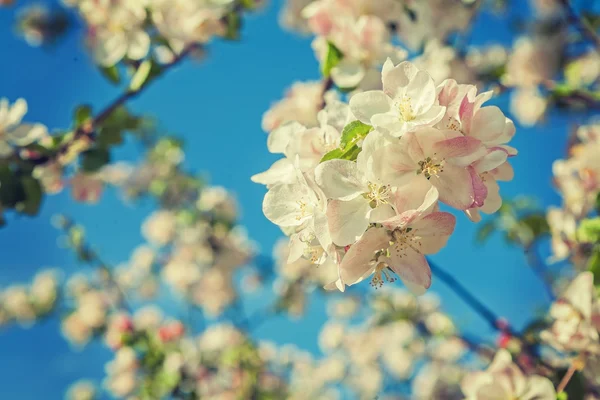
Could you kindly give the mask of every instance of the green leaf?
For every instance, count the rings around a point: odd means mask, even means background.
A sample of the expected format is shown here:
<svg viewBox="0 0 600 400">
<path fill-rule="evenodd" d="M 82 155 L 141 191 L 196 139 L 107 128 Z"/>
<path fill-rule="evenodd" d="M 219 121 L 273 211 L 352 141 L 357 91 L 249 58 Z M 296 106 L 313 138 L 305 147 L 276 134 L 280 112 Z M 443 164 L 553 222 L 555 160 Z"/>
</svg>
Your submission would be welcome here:
<svg viewBox="0 0 600 400">
<path fill-rule="evenodd" d="M 487 240 L 496 230 L 496 224 L 492 221 L 486 221 L 486 222 L 480 225 L 476 233 L 476 237 L 475 239 L 477 244 L 482 244 L 487 241 Z"/>
<path fill-rule="evenodd" d="M 340 144 L 340 148 L 345 148 L 349 146 L 347 145 L 352 145 L 365 138 L 372 128 L 370 125 L 365 124 L 360 121 L 353 121 L 346 125 L 343 130 L 341 136 Z"/>
<path fill-rule="evenodd" d="M 21 182 L 15 174 L 6 166 L 0 167 L 0 203 L 3 207 L 10 208 L 14 208 L 19 203 L 25 199 L 25 193 Z"/>
<path fill-rule="evenodd" d="M 224 36 L 225 39 L 234 40 L 239 40 L 240 36 L 240 32 L 242 24 L 242 21 L 240 16 L 236 11 L 232 11 L 226 15 L 224 19 L 226 24 L 226 32 Z"/>
<path fill-rule="evenodd" d="M 76 108 L 74 114 L 74 124 L 76 128 L 77 128 L 83 125 L 87 121 L 92 119 L 92 108 L 88 105 L 81 105 Z"/>
<path fill-rule="evenodd" d="M 120 83 L 120 74 L 117 65 L 114 65 L 110 67 L 101 67 L 100 70 L 104 77 L 114 84 L 116 84 Z"/>
<path fill-rule="evenodd" d="M 600 214 L 600 192 L 599 192 L 596 198 L 595 204 L 595 208 L 597 213 Z"/>
<path fill-rule="evenodd" d="M 25 214 L 32 216 L 37 215 L 39 211 L 42 202 L 43 196 L 43 190 L 41 185 L 39 181 L 31 176 L 26 176 L 21 178 L 21 183 L 25 195 L 25 199 L 20 203 L 22 206 L 19 211 Z"/>
<path fill-rule="evenodd" d="M 596 244 L 600 243 L 600 217 L 595 217 L 582 220 L 578 228 L 577 233 L 577 238 L 580 242 Z"/>
<path fill-rule="evenodd" d="M 130 83 L 130 87 L 129 87 L 131 91 L 137 91 L 141 89 L 146 82 L 150 74 L 152 67 L 154 61 L 147 59 L 142 62 L 139 66 L 134 74 Z"/>
<path fill-rule="evenodd" d="M 327 42 L 327 50 L 325 58 L 323 62 L 322 69 L 322 74 L 325 78 L 329 77 L 332 69 L 339 64 L 343 57 L 343 53 L 331 42 Z"/>
<path fill-rule="evenodd" d="M 107 149 L 101 148 L 96 148 L 83 152 L 81 156 L 81 166 L 84 171 L 89 172 L 93 172 L 97 171 L 105 165 L 110 161 L 110 154 Z"/>
<path fill-rule="evenodd" d="M 587 267 L 589 271 L 593 273 L 594 279 L 594 283 L 596 286 L 600 285 L 600 246 L 597 245 L 593 250 L 592 254 L 588 260 Z"/>
<path fill-rule="evenodd" d="M 99 134 L 96 140 L 98 146 L 107 148 L 114 145 L 119 145 L 123 143 L 123 139 L 122 132 L 120 129 L 108 127 L 101 129 Z"/>
<path fill-rule="evenodd" d="M 261 3 L 261 1 L 259 0 L 242 0 L 240 1 L 241 5 L 244 9 L 253 10 L 259 7 Z"/>
<path fill-rule="evenodd" d="M 549 225 L 548 225 L 545 214 L 538 213 L 540 214 L 531 214 L 524 217 L 520 219 L 519 224 L 520 228 L 525 230 L 523 237 L 527 237 L 530 243 L 542 236 L 548 234 L 550 231 Z"/>
<path fill-rule="evenodd" d="M 124 105 L 116 108 L 104 122 L 102 125 L 103 128 L 115 128 L 125 130 L 133 130 L 137 129 L 140 125 L 142 118 L 136 117 L 129 113 L 128 109 Z"/>
</svg>

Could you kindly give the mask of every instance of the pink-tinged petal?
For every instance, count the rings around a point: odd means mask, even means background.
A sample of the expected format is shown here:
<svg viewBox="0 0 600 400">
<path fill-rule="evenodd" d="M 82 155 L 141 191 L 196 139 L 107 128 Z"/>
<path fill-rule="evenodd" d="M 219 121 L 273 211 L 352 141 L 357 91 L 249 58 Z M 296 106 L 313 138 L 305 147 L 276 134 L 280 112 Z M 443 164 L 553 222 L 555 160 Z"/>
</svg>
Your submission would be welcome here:
<svg viewBox="0 0 600 400">
<path fill-rule="evenodd" d="M 518 153 L 517 149 L 516 149 L 513 147 L 506 145 L 501 145 L 497 147 L 499 147 L 503 149 L 507 152 L 508 156 L 511 157 L 516 156 Z"/>
<path fill-rule="evenodd" d="M 484 177 L 485 181 L 484 182 L 487 188 L 487 196 L 483 204 L 480 209 L 483 212 L 487 214 L 492 214 L 499 210 L 502 204 L 502 199 L 499 193 L 499 187 L 495 179 L 488 174 Z"/>
<path fill-rule="evenodd" d="M 460 157 L 466 157 L 479 151 L 482 147 L 481 142 L 475 138 L 463 136 L 437 142 L 433 147 L 435 153 L 437 153 L 437 157 L 446 159 Z"/>
<path fill-rule="evenodd" d="M 371 208 L 367 200 L 361 197 L 358 197 L 352 200 L 348 201 L 333 200 L 329 202 L 327 209 L 327 218 L 332 239 L 335 244 L 339 246 L 345 246 L 353 243 L 364 234 L 369 224 L 369 216 Z"/>
<path fill-rule="evenodd" d="M 479 139 L 485 143 L 494 144 L 499 144 L 498 138 L 502 137 L 506 124 L 506 118 L 500 109 L 495 106 L 482 107 L 477 111 L 472 120 L 469 135 Z"/>
<path fill-rule="evenodd" d="M 487 188 L 481 177 L 473 167 L 469 167 L 468 169 L 471 176 L 473 188 L 474 196 L 473 203 L 471 207 L 480 207 L 483 205 L 488 193 L 487 192 Z"/>
<path fill-rule="evenodd" d="M 389 112 L 390 108 L 389 100 L 385 93 L 381 91 L 375 90 L 355 94 L 351 98 L 349 103 L 351 111 L 357 119 L 366 124 L 371 124 L 371 119 L 374 115 Z"/>
<path fill-rule="evenodd" d="M 373 272 L 375 266 L 372 261 L 376 252 L 389 246 L 389 238 L 385 229 L 373 228 L 367 231 L 359 241 L 352 245 L 344 257 L 340 265 L 340 276 L 343 282 L 347 285 L 352 285 L 360 281 Z"/>
<path fill-rule="evenodd" d="M 423 146 L 429 144 L 431 139 L 433 139 L 431 129 L 425 128 L 419 130 L 416 132 L 407 132 L 400 140 L 401 145 L 406 149 L 406 152 L 409 158 L 413 161 L 415 165 L 418 165 L 418 162 L 424 160 L 428 154 L 426 152 L 427 148 Z"/>
<path fill-rule="evenodd" d="M 508 156 L 506 152 L 502 149 L 490 149 L 484 157 L 474 163 L 473 166 L 478 173 L 488 172 L 498 167 L 506 162 Z"/>
<path fill-rule="evenodd" d="M 512 167 L 509 162 L 505 162 L 505 163 L 501 165 L 492 171 L 491 172 L 495 179 L 499 181 L 511 181 L 514 177 L 514 171 Z"/>
<path fill-rule="evenodd" d="M 385 25 L 381 18 L 371 15 L 363 15 L 359 17 L 356 26 L 362 47 L 368 49 L 378 49 L 381 43 L 387 40 L 389 35 Z"/>
<path fill-rule="evenodd" d="M 402 213 L 387 219 L 380 222 L 384 227 L 390 231 L 392 231 L 397 228 L 403 228 L 419 217 L 420 213 L 416 210 L 410 210 L 402 212 Z"/>
<path fill-rule="evenodd" d="M 470 208 L 472 209 L 464 210 L 465 215 L 472 221 L 472 222 L 477 223 L 481 221 L 481 215 L 478 208 Z"/>
<path fill-rule="evenodd" d="M 418 235 L 423 237 L 427 236 L 438 237 L 447 237 L 453 233 L 456 223 L 456 217 L 448 212 L 433 212 L 414 222 L 411 226 L 416 231 L 418 231 Z"/>
<path fill-rule="evenodd" d="M 473 117 L 474 109 L 474 103 L 469 100 L 469 96 L 465 95 L 460 105 L 458 114 L 463 127 L 463 131 L 466 133 L 470 132 L 471 121 Z"/>
<path fill-rule="evenodd" d="M 418 166 L 411 158 L 408 154 L 406 148 L 400 144 L 395 144 L 383 148 L 373 154 L 372 161 L 372 169 L 379 172 L 382 180 L 388 182 L 397 186 L 401 186 L 412 181 L 416 173 Z"/>
<path fill-rule="evenodd" d="M 326 197 L 330 199 L 350 200 L 362 194 L 366 189 L 366 184 L 362 179 L 361 175 L 358 170 L 356 163 L 348 160 L 329 160 L 318 165 L 315 170 L 315 179 L 317 184 L 323 191 Z"/>
<path fill-rule="evenodd" d="M 420 71 L 412 63 L 405 61 L 388 71 L 383 78 L 383 89 L 386 94 L 392 98 L 395 98 L 401 90 L 403 90 L 416 75 Z"/>
<path fill-rule="evenodd" d="M 325 6 L 321 3 L 315 3 L 310 4 L 302 10 L 302 16 L 307 19 L 311 31 L 320 36 L 328 36 L 334 26 L 333 16 L 328 7 Z"/>
<path fill-rule="evenodd" d="M 398 188 L 394 195 L 393 204 L 397 213 L 400 214 L 406 211 L 415 210 L 419 211 L 419 213 L 430 211 L 437 201 L 439 197 L 438 191 L 428 180 L 415 176 L 411 183 Z"/>
<path fill-rule="evenodd" d="M 393 245 L 389 249 L 390 253 L 389 264 L 390 268 L 397 274 L 408 289 L 416 295 L 422 295 L 431 285 L 431 270 L 425 257 L 408 246 L 401 247 Z"/>
<path fill-rule="evenodd" d="M 449 164 L 445 164 L 443 171 L 437 176 L 432 176 L 430 182 L 438 188 L 440 201 L 460 210 L 465 210 L 472 207 L 475 195 L 471 175 L 467 169 Z"/>
<path fill-rule="evenodd" d="M 438 100 L 440 105 L 446 107 L 450 105 L 457 95 L 459 90 L 458 85 L 456 81 L 452 79 L 447 79 L 441 83 L 437 88 L 438 92 Z"/>
</svg>

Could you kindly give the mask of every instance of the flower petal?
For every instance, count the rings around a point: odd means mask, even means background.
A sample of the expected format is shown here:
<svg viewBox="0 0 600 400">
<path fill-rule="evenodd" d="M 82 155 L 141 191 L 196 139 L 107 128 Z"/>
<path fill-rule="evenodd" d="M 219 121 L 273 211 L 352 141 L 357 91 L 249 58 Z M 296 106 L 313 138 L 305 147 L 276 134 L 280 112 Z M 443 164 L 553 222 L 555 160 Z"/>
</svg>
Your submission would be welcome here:
<svg viewBox="0 0 600 400">
<path fill-rule="evenodd" d="M 371 228 L 365 233 L 359 241 L 352 245 L 344 257 L 340 265 L 340 276 L 343 282 L 347 285 L 351 285 L 361 281 L 373 271 L 375 267 L 372 262 L 375 252 L 387 247 L 389 238 L 385 229 L 377 228 Z"/>
<path fill-rule="evenodd" d="M 328 199 L 351 200 L 366 191 L 366 183 L 364 182 L 355 162 L 347 160 L 329 160 L 318 165 L 315 170 L 315 180 Z"/>
<path fill-rule="evenodd" d="M 327 208 L 327 218 L 332 239 L 335 244 L 339 246 L 345 246 L 353 243 L 364 234 L 368 227 L 369 223 L 369 216 L 371 209 L 368 200 L 361 197 L 357 197 L 349 201 L 334 200 L 330 201 Z"/>
<path fill-rule="evenodd" d="M 438 176 L 432 176 L 430 182 L 438 188 L 440 200 L 441 201 L 459 210 L 465 210 L 472 207 L 474 199 L 474 190 L 471 175 L 467 169 L 455 166 L 450 164 L 445 164 L 443 172 Z"/>
<path fill-rule="evenodd" d="M 390 111 L 390 107 L 388 98 L 384 92 L 376 90 L 354 94 L 350 99 L 349 103 L 351 111 L 357 119 L 366 124 L 371 124 L 371 118 L 375 115 L 385 113 Z"/>
</svg>

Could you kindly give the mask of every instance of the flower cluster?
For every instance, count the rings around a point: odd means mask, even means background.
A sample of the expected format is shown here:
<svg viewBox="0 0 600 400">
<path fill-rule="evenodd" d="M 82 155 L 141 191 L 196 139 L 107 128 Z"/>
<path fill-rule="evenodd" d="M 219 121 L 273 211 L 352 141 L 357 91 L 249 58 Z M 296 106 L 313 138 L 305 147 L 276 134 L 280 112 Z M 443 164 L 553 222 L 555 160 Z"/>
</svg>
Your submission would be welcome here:
<svg viewBox="0 0 600 400">
<path fill-rule="evenodd" d="M 466 213 L 472 221 L 480 221 L 480 212 L 493 213 L 502 205 L 497 181 L 512 180 L 513 171 L 507 160 L 517 152 L 507 144 L 515 133 L 514 125 L 496 106 L 482 106 L 491 96 L 490 92 L 478 94 L 476 87 L 447 80 L 436 87 L 430 75 L 409 62 L 396 65 L 389 59 L 383 67 L 383 89 L 357 93 L 350 98 L 349 105 L 332 99 L 318 115 L 319 127 L 308 128 L 297 122 L 287 123 L 272 131 L 268 139 L 269 152 L 284 154 L 285 158 L 276 162 L 268 171 L 254 176 L 253 180 L 269 187 L 263 205 L 264 214 L 290 237 L 289 263 L 303 257 L 322 267 L 326 262 L 338 275 L 326 286 L 342 290 L 372 275 L 372 284 L 379 287 L 385 279 L 394 280 L 389 271 L 396 273 L 414 292 L 421 293 L 431 285 L 431 273 L 425 256 L 437 252 L 444 247 L 455 226 L 455 216 L 439 210 L 439 202 Z"/>
<path fill-rule="evenodd" d="M 466 26 L 473 11 L 471 7 L 461 2 L 442 0 L 431 0 L 419 2 L 406 2 L 391 0 L 382 0 L 375 2 L 367 0 L 318 0 L 310 2 L 303 0 L 289 0 L 282 11 L 281 20 L 284 26 L 305 33 L 312 33 L 315 37 L 313 47 L 322 65 L 326 66 L 330 57 L 338 57 L 342 59 L 330 70 L 332 81 L 340 88 L 365 90 L 377 88 L 380 80 L 380 67 L 389 56 L 396 63 L 406 58 L 407 51 L 395 44 L 394 37 L 398 37 L 407 47 L 414 50 L 422 46 L 444 41 L 451 33 L 463 30 Z M 440 52 L 436 52 L 439 60 Z"/>
<path fill-rule="evenodd" d="M 600 229 L 597 218 L 587 217 L 600 207 L 597 199 L 600 194 L 600 164 L 597 156 L 600 151 L 600 125 L 596 123 L 579 127 L 569 147 L 567 159 L 555 161 L 553 165 L 554 182 L 563 200 L 562 208 L 552 207 L 548 209 L 547 218 L 552 236 L 553 260 L 560 260 L 570 257 L 575 266 L 581 269 L 586 268 L 594 251 L 594 246 L 600 237 Z"/>
<path fill-rule="evenodd" d="M 122 60 L 137 61 L 145 59 L 153 48 L 152 43 L 157 41 L 165 44 L 153 47 L 157 57 L 167 62 L 189 45 L 206 43 L 214 36 L 224 36 L 227 32 L 226 15 L 234 10 L 235 0 L 212 0 L 200 1 L 180 0 L 174 1 L 158 0 L 144 1 L 122 0 L 115 1 L 105 0 L 101 1 L 89 0 L 64 0 L 68 5 L 76 7 L 88 27 L 87 42 L 98 64 L 105 67 L 111 67 Z"/>
<path fill-rule="evenodd" d="M 22 324 L 26 325 L 34 323 L 36 319 L 43 318 L 54 309 L 58 299 L 58 282 L 55 270 L 44 270 L 36 275 L 31 284 L 27 286 L 23 285 L 12 285 L 5 288 L 0 291 L 0 326 L 16 321 Z"/>
</svg>

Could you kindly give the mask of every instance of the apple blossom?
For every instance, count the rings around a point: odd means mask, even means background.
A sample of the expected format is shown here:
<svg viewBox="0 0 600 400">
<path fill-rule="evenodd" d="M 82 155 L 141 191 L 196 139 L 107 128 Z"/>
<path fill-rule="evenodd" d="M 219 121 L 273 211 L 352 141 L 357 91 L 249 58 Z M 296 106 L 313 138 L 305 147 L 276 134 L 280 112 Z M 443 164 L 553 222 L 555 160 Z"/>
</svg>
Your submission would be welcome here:
<svg viewBox="0 0 600 400">
<path fill-rule="evenodd" d="M 426 71 L 421 71 L 409 62 L 403 62 L 394 67 L 392 60 L 387 60 L 383 66 L 382 75 L 383 91 L 371 91 L 355 94 L 350 100 L 350 107 L 352 112 L 361 122 L 372 125 L 378 129 L 397 137 L 418 127 L 431 126 L 440 121 L 444 114 L 446 108 L 437 104 L 436 91 L 434 81 Z"/>
<path fill-rule="evenodd" d="M 537 375 L 526 376 L 512 361 L 510 353 L 504 349 L 500 349 L 496 354 L 493 361 L 485 372 L 475 372 L 470 374 L 463 379 L 461 386 L 463 392 L 468 400 L 481 400 L 489 398 L 490 393 L 494 393 L 495 398 L 508 400 L 516 398 L 524 400 L 539 400 L 546 399 L 550 400 L 556 398 L 556 392 L 551 381 L 547 378 Z"/>
<path fill-rule="evenodd" d="M 11 105 L 6 97 L 0 100 L 0 156 L 5 157 L 13 153 L 13 146 L 25 146 L 48 135 L 47 129 L 43 124 L 30 124 L 21 122 L 27 111 L 27 102 L 23 99 L 19 99 Z"/>
<path fill-rule="evenodd" d="M 554 320 L 550 329 L 542 332 L 542 338 L 557 350 L 569 352 L 585 352 L 596 353 L 600 352 L 600 337 L 591 315 L 597 312 L 597 300 L 593 283 L 594 276 L 589 272 L 582 272 L 574 279 L 559 299 L 553 303 L 550 309 L 550 316 Z"/>
</svg>

